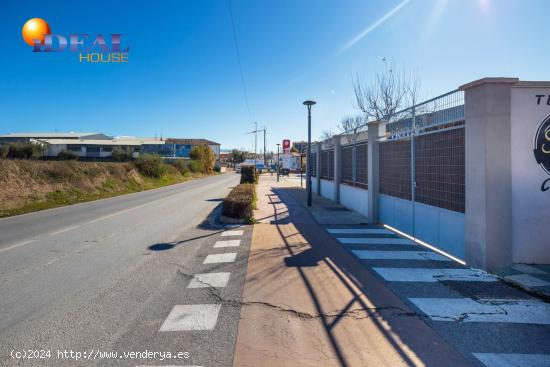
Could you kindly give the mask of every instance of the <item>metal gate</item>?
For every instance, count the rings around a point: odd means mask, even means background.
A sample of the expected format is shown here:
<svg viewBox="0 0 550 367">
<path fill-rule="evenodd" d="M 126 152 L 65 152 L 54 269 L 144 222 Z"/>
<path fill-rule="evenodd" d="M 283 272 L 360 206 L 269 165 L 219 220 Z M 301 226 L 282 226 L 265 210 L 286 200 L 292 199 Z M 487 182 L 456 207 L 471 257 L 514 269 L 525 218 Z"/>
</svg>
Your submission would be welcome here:
<svg viewBox="0 0 550 367">
<path fill-rule="evenodd" d="M 464 197 L 465 193 L 464 164 L 464 96 L 462 91 L 456 90 L 398 112 L 390 118 L 386 127 L 386 135 L 379 139 L 379 195 L 380 221 L 439 248 L 459 258 L 464 258 Z"/>
</svg>

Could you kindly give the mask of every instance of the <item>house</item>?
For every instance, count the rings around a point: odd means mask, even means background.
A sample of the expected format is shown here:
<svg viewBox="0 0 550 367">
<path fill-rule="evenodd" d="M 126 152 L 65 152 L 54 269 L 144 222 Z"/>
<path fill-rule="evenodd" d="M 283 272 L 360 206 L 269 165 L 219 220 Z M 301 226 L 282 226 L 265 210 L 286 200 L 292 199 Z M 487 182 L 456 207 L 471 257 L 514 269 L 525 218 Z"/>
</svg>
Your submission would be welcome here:
<svg viewBox="0 0 550 367">
<path fill-rule="evenodd" d="M 220 157 L 220 144 L 206 139 L 160 138 L 144 138 L 129 136 L 123 136 L 111 137 L 101 133 L 79 133 L 71 132 L 69 133 L 15 133 L 0 135 L 0 145 L 16 142 L 32 142 L 45 145 L 44 157 L 57 157 L 60 152 L 69 151 L 76 153 L 80 158 L 91 159 L 109 159 L 114 148 L 118 147 L 131 149 L 135 158 L 140 154 L 158 154 L 166 158 L 175 158 L 188 159 L 193 146 L 208 145 L 213 151 L 218 162 Z"/>
</svg>

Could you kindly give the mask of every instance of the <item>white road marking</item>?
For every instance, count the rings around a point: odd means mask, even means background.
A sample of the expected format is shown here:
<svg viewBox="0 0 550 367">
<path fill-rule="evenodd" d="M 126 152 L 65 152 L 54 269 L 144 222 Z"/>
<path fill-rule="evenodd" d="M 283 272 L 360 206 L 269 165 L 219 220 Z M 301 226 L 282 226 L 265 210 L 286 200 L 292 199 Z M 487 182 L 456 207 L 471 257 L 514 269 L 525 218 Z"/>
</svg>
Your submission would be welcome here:
<svg viewBox="0 0 550 367">
<path fill-rule="evenodd" d="M 544 271 L 529 265 L 525 264 L 516 264 L 511 267 L 514 269 L 521 272 L 531 274 L 548 274 L 548 273 Z"/>
<path fill-rule="evenodd" d="M 33 240 L 28 240 L 20 243 L 9 246 L 2 249 L 0 249 L 0 253 L 16 248 L 21 247 L 27 245 L 36 241 L 37 240 L 31 239 Z"/>
<path fill-rule="evenodd" d="M 79 227 L 79 225 L 76 225 L 68 227 L 52 232 L 49 233 L 50 236 L 53 236 L 70 231 Z"/>
<path fill-rule="evenodd" d="M 531 354 L 509 353 L 474 353 L 472 354 L 487 367 L 546 367 L 550 366 L 550 355 L 546 354 Z"/>
<path fill-rule="evenodd" d="M 238 253 L 224 253 L 222 254 L 212 254 L 207 256 L 204 261 L 203 264 L 219 263 L 223 263 L 234 262 L 236 258 L 237 254 Z"/>
<path fill-rule="evenodd" d="M 219 312 L 221 308 L 221 304 L 197 304 L 195 305 L 176 305 L 172 310 L 164 322 L 159 331 L 163 332 L 168 331 L 208 330 L 212 330 L 216 325 Z"/>
<path fill-rule="evenodd" d="M 378 228 L 331 228 L 326 231 L 332 234 L 394 234 L 394 233 L 386 229 Z"/>
<path fill-rule="evenodd" d="M 240 246 L 240 240 L 227 240 L 223 241 L 218 241 L 214 244 L 214 248 L 234 247 L 236 247 Z"/>
<path fill-rule="evenodd" d="M 515 275 L 505 276 L 505 278 L 511 280 L 520 284 L 527 287 L 532 287 L 549 286 L 550 284 L 550 283 L 536 277 L 526 274 L 518 274 L 520 275 Z"/>
<path fill-rule="evenodd" d="M 469 298 L 410 298 L 408 299 L 433 320 L 438 321 L 446 321 L 479 322 L 502 323 L 543 324 L 550 325 L 550 305 L 544 302 L 532 300 L 481 300 L 475 301 Z"/>
<path fill-rule="evenodd" d="M 243 230 L 234 230 L 232 231 L 226 231 L 221 234 L 221 236 L 239 236 L 243 235 Z"/>
<path fill-rule="evenodd" d="M 376 260 L 423 260 L 446 261 L 452 261 L 452 260 L 434 252 L 426 251 L 387 251 L 365 250 L 351 250 L 359 259 Z"/>
<path fill-rule="evenodd" d="M 108 219 L 119 215 L 127 212 L 147 206 L 157 202 L 160 200 L 167 198 L 165 197 L 162 198 L 132 207 L 121 210 L 117 212 L 96 218 L 85 223 L 88 224 L 92 224 L 102 220 Z M 168 196 L 171 197 L 172 195 Z"/>
<path fill-rule="evenodd" d="M 420 268 L 397 268 L 373 267 L 373 270 L 382 276 L 386 281 L 405 282 L 435 282 L 443 280 L 464 281 L 493 282 L 498 280 L 494 277 L 480 270 L 464 269 L 442 269 Z"/>
<path fill-rule="evenodd" d="M 42 266 L 47 266 L 61 259 L 63 257 L 57 257 L 59 258 L 55 258 L 47 263 Z"/>
<path fill-rule="evenodd" d="M 225 287 L 228 283 L 230 276 L 230 272 L 218 272 L 216 273 L 210 273 L 198 274 L 194 275 L 187 288 L 197 288 L 220 287 Z"/>
<path fill-rule="evenodd" d="M 378 237 L 367 237 L 363 238 L 337 238 L 337 240 L 344 244 L 386 244 L 401 245 L 405 245 L 414 244 L 411 240 L 399 238 L 390 238 L 386 237 L 382 238 Z"/>
</svg>

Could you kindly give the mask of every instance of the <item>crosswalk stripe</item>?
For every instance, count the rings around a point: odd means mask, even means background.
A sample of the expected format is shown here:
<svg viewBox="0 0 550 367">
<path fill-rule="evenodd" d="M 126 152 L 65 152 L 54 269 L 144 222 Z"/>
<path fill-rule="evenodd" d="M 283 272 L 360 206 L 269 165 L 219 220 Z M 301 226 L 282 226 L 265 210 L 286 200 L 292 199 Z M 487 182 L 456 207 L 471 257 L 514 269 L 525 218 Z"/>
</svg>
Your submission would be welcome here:
<svg viewBox="0 0 550 367">
<path fill-rule="evenodd" d="M 433 252 L 427 251 L 387 251 L 365 250 L 351 250 L 359 259 L 372 260 L 416 260 L 451 261 L 451 260 L 443 256 Z"/>
<path fill-rule="evenodd" d="M 239 236 L 243 235 L 243 230 L 234 230 L 230 231 L 226 231 L 221 234 L 222 238 L 224 236 Z"/>
<path fill-rule="evenodd" d="M 224 241 L 218 241 L 214 244 L 214 248 L 236 247 L 240 246 L 240 240 L 226 240 Z"/>
<path fill-rule="evenodd" d="M 409 298 L 410 301 L 431 319 L 437 321 L 487 322 L 496 323 L 546 324 L 550 326 L 550 305 L 544 302 L 532 300 L 475 300 L 468 298 Z"/>
<path fill-rule="evenodd" d="M 221 304 L 197 304 L 193 305 L 176 305 L 165 320 L 159 331 L 163 332 L 170 331 L 208 330 L 212 330 L 216 325 L 219 312 L 221 308 Z"/>
<path fill-rule="evenodd" d="M 420 268 L 399 268 L 377 267 L 371 268 L 375 271 L 387 281 L 402 282 L 435 282 L 444 280 L 463 281 L 493 282 L 498 280 L 494 277 L 480 270 L 464 269 L 442 269 Z"/>
<path fill-rule="evenodd" d="M 411 240 L 399 238 L 375 237 L 366 237 L 364 238 L 337 238 L 337 240 L 344 244 L 384 244 L 399 245 L 403 245 L 414 244 Z"/>
<path fill-rule="evenodd" d="M 474 353 L 472 354 L 487 367 L 546 367 L 550 366 L 550 354 L 534 354 L 512 353 Z"/>
<path fill-rule="evenodd" d="M 332 234 L 394 234 L 394 233 L 388 230 L 380 228 L 331 228 L 326 231 Z"/>
<path fill-rule="evenodd" d="M 212 254 L 207 256 L 204 261 L 203 264 L 222 263 L 234 262 L 236 258 L 237 254 L 238 253 L 224 253 L 220 254 Z"/>
<path fill-rule="evenodd" d="M 214 273 L 195 274 L 189 284 L 187 288 L 206 288 L 211 287 L 218 288 L 227 286 L 230 276 L 230 272 L 218 272 Z"/>
<path fill-rule="evenodd" d="M 515 275 L 505 276 L 505 278 L 511 280 L 520 284 L 527 287 L 531 287 L 550 286 L 550 283 L 538 278 L 528 274 L 519 274 Z"/>
</svg>

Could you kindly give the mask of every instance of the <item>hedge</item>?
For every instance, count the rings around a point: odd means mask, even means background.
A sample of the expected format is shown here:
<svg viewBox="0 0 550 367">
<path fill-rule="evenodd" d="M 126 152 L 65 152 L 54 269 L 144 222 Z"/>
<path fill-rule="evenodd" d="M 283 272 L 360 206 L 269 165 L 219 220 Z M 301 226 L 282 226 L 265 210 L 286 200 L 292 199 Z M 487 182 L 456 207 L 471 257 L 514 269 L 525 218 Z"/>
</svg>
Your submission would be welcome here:
<svg viewBox="0 0 550 367">
<path fill-rule="evenodd" d="M 253 166 L 241 166 L 241 178 L 240 183 L 243 184 L 250 184 L 257 183 L 259 178 L 259 174 L 255 167 Z"/>
<path fill-rule="evenodd" d="M 253 210 L 255 206 L 256 197 L 254 184 L 240 184 L 232 189 L 228 196 L 223 200 L 222 211 L 222 215 L 226 217 L 249 220 L 253 218 Z"/>
</svg>

